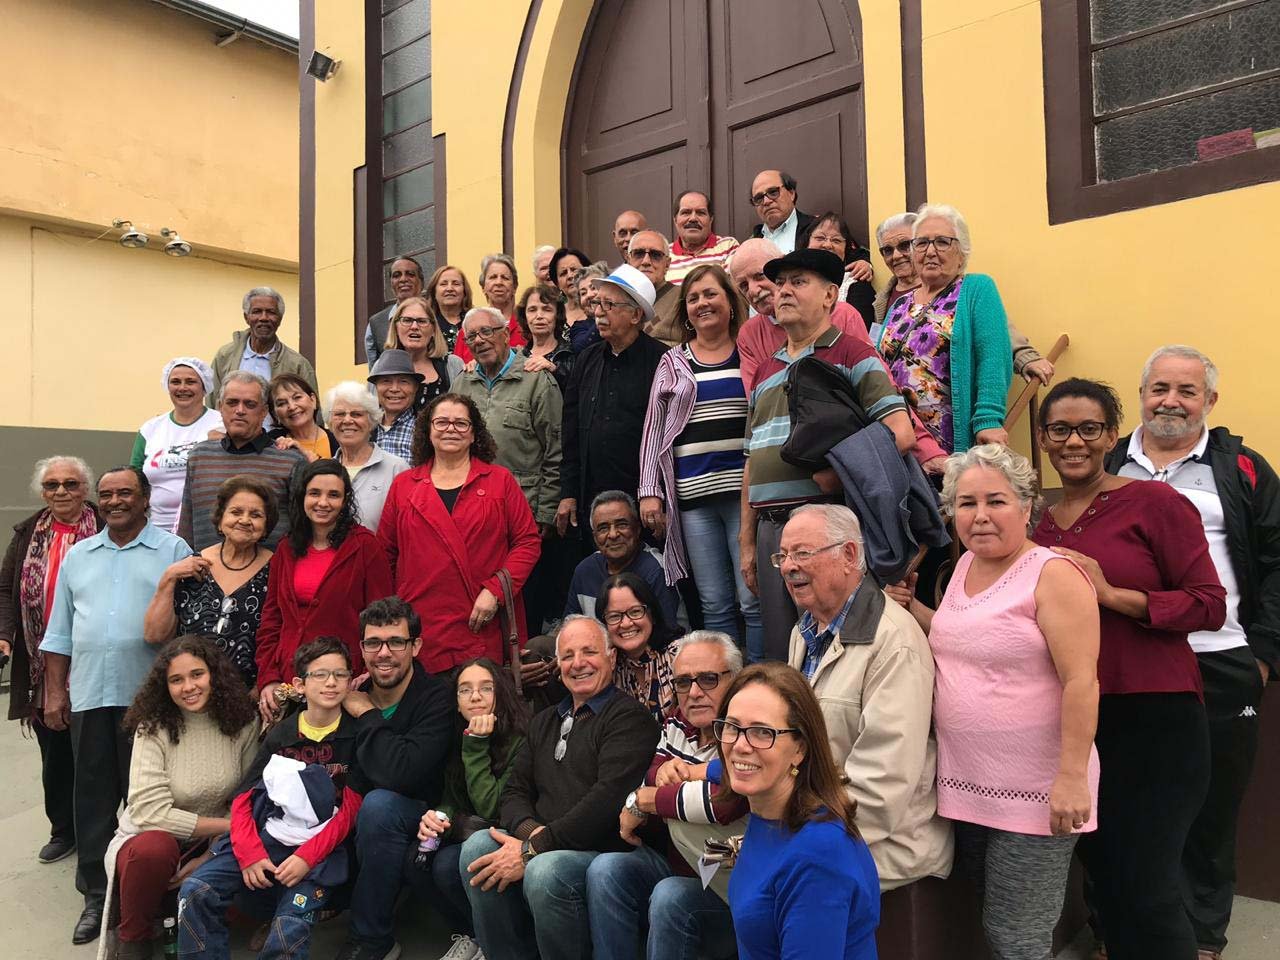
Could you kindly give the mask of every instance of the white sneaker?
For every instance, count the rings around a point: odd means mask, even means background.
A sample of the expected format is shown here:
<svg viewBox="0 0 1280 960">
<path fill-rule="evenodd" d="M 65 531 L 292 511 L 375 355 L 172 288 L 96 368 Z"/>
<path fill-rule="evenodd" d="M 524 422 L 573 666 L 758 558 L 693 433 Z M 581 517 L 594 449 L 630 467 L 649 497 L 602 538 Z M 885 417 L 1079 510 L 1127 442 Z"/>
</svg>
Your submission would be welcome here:
<svg viewBox="0 0 1280 960">
<path fill-rule="evenodd" d="M 477 942 L 467 935 L 457 934 L 452 937 L 452 945 L 447 953 L 442 956 L 440 960 L 486 960 Z"/>
</svg>

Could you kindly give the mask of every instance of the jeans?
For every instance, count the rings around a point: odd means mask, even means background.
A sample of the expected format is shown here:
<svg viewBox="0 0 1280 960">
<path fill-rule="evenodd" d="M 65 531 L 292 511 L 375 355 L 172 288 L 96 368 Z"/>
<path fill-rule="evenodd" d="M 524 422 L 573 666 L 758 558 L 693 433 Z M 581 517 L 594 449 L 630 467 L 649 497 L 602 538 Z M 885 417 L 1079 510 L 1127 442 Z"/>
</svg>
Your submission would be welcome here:
<svg viewBox="0 0 1280 960">
<path fill-rule="evenodd" d="M 360 868 L 352 891 L 350 939 L 378 948 L 389 949 L 394 942 L 394 910 L 397 897 L 418 842 L 416 837 L 420 819 L 429 807 L 427 803 L 384 789 L 374 789 L 366 795 L 357 817 L 355 847 Z"/>
<path fill-rule="evenodd" d="M 471 908 L 460 864 L 462 845 L 457 843 L 441 846 L 432 857 L 428 866 L 420 867 L 411 864 L 408 868 L 409 880 L 419 901 L 434 906 L 448 925 L 451 933 L 460 933 L 474 936 L 474 927 L 471 916 Z"/>
<path fill-rule="evenodd" d="M 226 960 L 230 954 L 225 916 L 227 909 L 239 894 L 248 900 L 250 909 L 264 903 L 274 912 L 264 946 L 258 956 L 260 960 L 308 960 L 311 935 L 317 913 L 323 906 L 329 891 L 306 879 L 287 889 L 275 883 L 268 890 L 250 891 L 244 886 L 241 869 L 233 853 L 227 851 L 208 860 L 183 882 L 179 895 L 178 936 L 178 955 L 182 958 L 207 958 Z"/>
<path fill-rule="evenodd" d="M 591 938 L 595 958 L 635 958 L 645 943 L 648 960 L 697 960 L 701 955 L 716 958 L 733 957 L 736 946 L 729 908 L 714 892 L 704 891 L 697 879 L 674 876 L 667 859 L 646 845 L 629 852 L 600 854 L 587 870 L 588 905 L 591 918 Z"/>
<path fill-rule="evenodd" d="M 736 610 L 740 609 L 746 625 L 746 650 L 748 663 L 764 659 L 763 634 L 759 600 L 747 587 L 742 576 L 739 561 L 740 506 L 737 498 L 713 499 L 706 504 L 679 512 L 688 559 L 701 601 L 705 629 L 723 631 L 741 643 Z"/>
<path fill-rule="evenodd" d="M 471 905 L 477 938 L 486 956 L 508 960 L 586 960 L 592 956 L 586 892 L 587 869 L 598 854 L 592 851 L 557 850 L 539 854 L 527 864 L 523 881 L 499 892 L 496 887 L 486 891 L 468 884 L 466 890 Z M 487 832 L 478 832 L 461 845 L 460 874 L 469 881 L 468 864 L 497 849 L 499 845 Z"/>
</svg>

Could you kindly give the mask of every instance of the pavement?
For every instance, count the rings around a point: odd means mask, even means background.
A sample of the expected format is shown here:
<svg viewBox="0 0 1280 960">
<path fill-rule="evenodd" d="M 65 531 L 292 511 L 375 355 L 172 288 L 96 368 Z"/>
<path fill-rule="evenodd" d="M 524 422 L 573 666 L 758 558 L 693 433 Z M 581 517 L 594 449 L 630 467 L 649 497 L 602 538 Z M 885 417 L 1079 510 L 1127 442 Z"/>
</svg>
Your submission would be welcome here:
<svg viewBox="0 0 1280 960">
<path fill-rule="evenodd" d="M 96 955 L 98 943 L 73 947 L 69 939 L 83 903 L 74 886 L 74 856 L 52 866 L 39 864 L 35 854 L 48 837 L 48 823 L 43 814 L 38 747 L 33 739 L 24 738 L 17 722 L 0 722 L 0 771 L 4 771 L 1 788 L 8 798 L 0 807 L 0 879 L 0 958 L 7 960 L 92 960 Z M 1280 955 L 1280 904 L 1236 897 L 1227 960 L 1273 960 Z M 436 960 L 448 950 L 450 939 L 435 912 L 422 902 L 407 900 L 398 912 L 397 937 L 403 947 L 403 960 Z M 317 960 L 331 960 L 347 935 L 346 915 L 317 926 L 310 955 Z M 1091 943 L 1084 934 L 1070 948 L 1059 955 L 1060 960 L 1088 960 Z M 247 927 L 233 930 L 233 959 L 244 960 L 254 956 L 244 947 L 251 932 Z M 7 705 L 7 684 L 0 686 L 0 703 Z"/>
</svg>

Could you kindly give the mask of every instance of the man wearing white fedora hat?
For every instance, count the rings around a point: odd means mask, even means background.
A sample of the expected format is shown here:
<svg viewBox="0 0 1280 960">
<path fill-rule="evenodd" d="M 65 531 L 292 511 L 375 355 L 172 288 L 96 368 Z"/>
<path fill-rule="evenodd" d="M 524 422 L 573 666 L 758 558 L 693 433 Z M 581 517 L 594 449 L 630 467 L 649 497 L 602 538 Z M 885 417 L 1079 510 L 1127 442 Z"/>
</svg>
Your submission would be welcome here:
<svg viewBox="0 0 1280 960">
<path fill-rule="evenodd" d="M 650 390 L 656 367 L 667 346 L 642 332 L 642 324 L 654 321 L 654 287 L 649 278 L 630 265 L 622 265 L 607 277 L 594 281 L 600 298 L 594 316 L 602 340 L 585 349 L 578 357 L 565 390 L 562 435 L 561 498 L 555 524 L 563 537 L 571 526 L 578 527 L 586 543 L 592 544 L 586 509 L 596 494 L 606 490 L 620 489 L 634 496 L 639 484 L 639 451 Z"/>
</svg>

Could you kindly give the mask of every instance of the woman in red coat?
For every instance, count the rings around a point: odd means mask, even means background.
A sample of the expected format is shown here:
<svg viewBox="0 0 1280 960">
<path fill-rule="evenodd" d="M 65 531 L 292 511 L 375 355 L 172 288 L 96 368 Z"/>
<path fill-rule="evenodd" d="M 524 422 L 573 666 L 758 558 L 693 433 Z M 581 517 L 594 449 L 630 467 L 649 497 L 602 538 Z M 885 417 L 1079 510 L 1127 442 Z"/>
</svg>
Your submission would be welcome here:
<svg viewBox="0 0 1280 960">
<path fill-rule="evenodd" d="M 505 659 L 498 614 L 500 591 L 498 572 L 505 568 L 512 578 L 520 639 L 525 640 L 523 607 L 518 595 L 540 555 L 540 536 L 529 505 L 512 473 L 492 462 L 496 447 L 474 402 L 466 397 L 451 393 L 435 398 L 418 418 L 412 445 L 413 468 L 395 477 L 386 499 L 378 532 L 392 566 L 397 595 L 410 603 L 421 617 L 423 642 L 418 658 L 429 672 L 442 673 L 469 659 L 483 655 L 501 663 Z"/>
<path fill-rule="evenodd" d="M 282 542 L 271 561 L 267 596 L 257 636 L 256 661 L 258 666 L 259 708 L 265 723 L 276 714 L 275 688 L 294 676 L 293 658 L 300 645 L 322 636 L 337 636 L 347 645 L 355 672 L 362 671 L 360 613 L 369 603 L 393 594 L 390 568 L 385 553 L 372 532 L 359 524 L 352 485 L 346 468 L 333 459 L 320 459 L 308 465 L 289 494 L 290 534 L 287 543 Z"/>
</svg>

